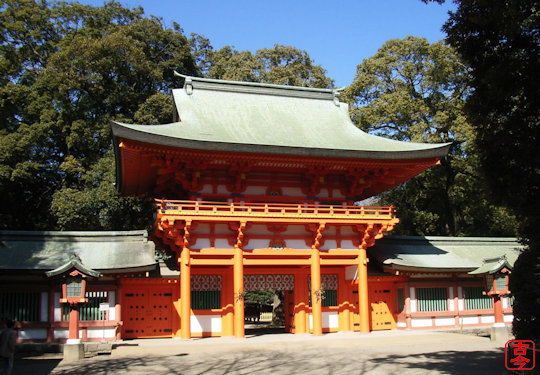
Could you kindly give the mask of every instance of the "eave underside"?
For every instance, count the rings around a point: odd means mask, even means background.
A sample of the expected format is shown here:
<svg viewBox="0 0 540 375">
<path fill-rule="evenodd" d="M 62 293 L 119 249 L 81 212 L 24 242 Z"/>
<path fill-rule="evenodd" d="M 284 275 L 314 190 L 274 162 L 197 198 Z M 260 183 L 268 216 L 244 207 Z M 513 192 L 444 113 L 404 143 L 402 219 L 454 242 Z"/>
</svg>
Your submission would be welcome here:
<svg viewBox="0 0 540 375">
<path fill-rule="evenodd" d="M 117 139 L 117 175 L 120 191 L 125 195 L 159 197 L 163 196 L 163 185 L 171 187 L 171 181 L 185 181 L 188 174 L 193 180 L 192 172 L 205 170 L 222 171 L 232 174 L 244 173 L 280 171 L 305 175 L 307 179 L 329 176 L 337 176 L 343 179 L 343 184 L 350 191 L 345 194 L 354 199 L 364 199 L 396 186 L 438 163 L 439 157 L 412 159 L 370 159 L 318 157 L 222 151 L 208 151 L 156 145 L 127 139 Z M 196 183 L 192 186 L 184 186 L 184 190 L 195 191 Z M 166 174 L 170 175 L 168 180 Z"/>
</svg>

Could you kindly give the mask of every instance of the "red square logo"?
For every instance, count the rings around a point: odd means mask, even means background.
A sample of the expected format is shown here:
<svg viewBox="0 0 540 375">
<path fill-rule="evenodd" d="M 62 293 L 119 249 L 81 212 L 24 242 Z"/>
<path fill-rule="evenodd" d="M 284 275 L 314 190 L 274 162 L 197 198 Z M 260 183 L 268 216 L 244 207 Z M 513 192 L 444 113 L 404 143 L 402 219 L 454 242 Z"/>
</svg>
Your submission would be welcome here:
<svg viewBox="0 0 540 375">
<path fill-rule="evenodd" d="M 535 366 L 535 345 L 533 341 L 529 340 L 509 340 L 505 346 L 505 365 L 507 369 L 512 370 L 532 370 Z"/>
</svg>

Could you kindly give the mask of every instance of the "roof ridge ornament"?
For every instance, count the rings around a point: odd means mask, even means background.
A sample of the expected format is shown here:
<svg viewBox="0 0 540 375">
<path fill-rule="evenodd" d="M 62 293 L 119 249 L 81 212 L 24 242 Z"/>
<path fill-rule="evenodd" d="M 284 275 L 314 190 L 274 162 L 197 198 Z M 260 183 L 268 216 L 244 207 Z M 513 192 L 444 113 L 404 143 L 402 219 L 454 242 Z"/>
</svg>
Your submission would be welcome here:
<svg viewBox="0 0 540 375">
<path fill-rule="evenodd" d="M 192 78 L 190 77 L 186 77 L 185 79 L 184 86 L 185 91 L 186 89 L 186 94 L 188 95 L 192 95 L 193 93 L 193 85 Z"/>
</svg>

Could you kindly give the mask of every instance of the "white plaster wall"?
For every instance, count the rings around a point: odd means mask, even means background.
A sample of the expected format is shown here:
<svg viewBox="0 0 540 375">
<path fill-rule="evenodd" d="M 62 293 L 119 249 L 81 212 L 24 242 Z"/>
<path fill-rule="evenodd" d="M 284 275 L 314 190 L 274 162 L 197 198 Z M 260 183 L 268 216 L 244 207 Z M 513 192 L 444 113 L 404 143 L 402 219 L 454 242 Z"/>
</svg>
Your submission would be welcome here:
<svg viewBox="0 0 540 375">
<path fill-rule="evenodd" d="M 194 244 L 192 245 L 192 249 L 199 249 L 210 248 L 210 239 L 206 238 L 198 238 Z"/>
<path fill-rule="evenodd" d="M 69 330 L 66 328 L 56 328 L 58 329 L 54 329 L 54 338 L 57 339 L 67 339 L 69 336 Z M 79 338 L 83 337 L 82 336 L 82 330 L 79 330 Z"/>
<path fill-rule="evenodd" d="M 335 240 L 325 240 L 324 245 L 320 247 L 321 250 L 325 250 L 336 249 L 337 247 L 337 241 Z M 323 237 L 324 239 L 324 234 Z"/>
<path fill-rule="evenodd" d="M 109 304 L 108 315 L 109 320 L 115 320 L 116 318 L 116 311 L 115 307 L 116 303 L 116 298 L 115 291 L 109 291 L 108 294 L 108 300 Z"/>
<path fill-rule="evenodd" d="M 430 318 L 414 318 L 416 319 L 411 319 L 411 326 L 414 327 L 432 327 L 432 319 Z"/>
<path fill-rule="evenodd" d="M 21 339 L 47 339 L 47 329 L 45 328 L 42 328 L 38 329 L 19 329 L 18 332 L 18 338 Z"/>
<path fill-rule="evenodd" d="M 358 250 L 358 247 L 355 246 L 352 240 L 342 240 L 341 243 L 341 248 L 344 250 L 350 249 L 351 250 Z M 343 233 L 342 234 L 343 236 Z"/>
<path fill-rule="evenodd" d="M 248 243 L 248 244 L 243 247 L 245 250 L 249 250 L 267 248 L 269 247 L 270 238 L 266 239 L 250 239 Z"/>
<path fill-rule="evenodd" d="M 49 296 L 48 292 L 41 292 L 40 297 L 41 301 L 40 306 L 40 321 L 43 322 L 47 322 L 48 320 L 48 296 Z"/>
<path fill-rule="evenodd" d="M 513 322 L 513 318 L 514 318 L 512 314 L 506 314 L 508 315 L 504 315 L 503 321 L 507 323 L 509 323 Z"/>
<path fill-rule="evenodd" d="M 229 249 L 233 248 L 226 239 L 215 239 L 215 248 L 220 249 Z"/>
<path fill-rule="evenodd" d="M 59 301 L 61 294 L 60 292 L 55 292 L 54 297 L 54 321 L 57 321 L 55 322 L 61 321 L 62 312 L 61 307 L 61 305 Z"/>
<path fill-rule="evenodd" d="M 311 249 L 311 247 L 307 245 L 305 241 L 302 239 L 287 239 L 286 242 L 287 247 L 292 249 L 303 250 L 307 250 Z"/>
<path fill-rule="evenodd" d="M 494 323 L 495 321 L 495 317 L 492 315 L 482 315 L 481 318 L 481 323 Z"/>
<path fill-rule="evenodd" d="M 190 320 L 191 326 L 191 332 L 195 333 L 210 332 L 222 332 L 222 319 L 220 315 L 192 315 Z"/>
<path fill-rule="evenodd" d="M 466 316 L 468 317 L 463 317 L 461 318 L 464 325 L 473 324 L 479 324 L 479 320 L 477 316 Z"/>
<path fill-rule="evenodd" d="M 217 194 L 228 194 L 231 193 L 227 190 L 226 185 L 218 185 L 217 188 Z"/>
<path fill-rule="evenodd" d="M 417 312 L 417 303 L 415 295 L 415 289 L 414 287 L 410 287 L 410 306 L 411 312 Z"/>
<path fill-rule="evenodd" d="M 204 184 L 202 188 L 199 192 L 203 194 L 209 194 L 213 192 L 213 189 L 211 184 Z"/>
<path fill-rule="evenodd" d="M 338 198 L 344 198 L 346 197 L 341 191 L 339 188 L 334 188 L 333 191 L 333 197 Z"/>
<path fill-rule="evenodd" d="M 407 326 L 406 322 L 397 322 L 396 325 L 399 328 L 406 328 Z"/>
<path fill-rule="evenodd" d="M 283 188 L 282 189 L 282 195 L 285 196 L 304 196 L 306 195 L 302 192 L 301 188 L 295 187 L 285 187 Z"/>
<path fill-rule="evenodd" d="M 455 319 L 453 318 L 435 318 L 435 325 L 438 326 L 454 326 L 455 324 Z"/>
<path fill-rule="evenodd" d="M 337 328 L 339 327 L 339 323 L 338 312 L 336 311 L 333 311 L 329 312 L 322 312 L 322 328 Z"/>
<path fill-rule="evenodd" d="M 115 328 L 88 328 L 87 331 L 87 338 L 97 338 L 95 339 L 104 338 L 114 338 L 115 336 Z"/>
<path fill-rule="evenodd" d="M 463 290 L 461 286 L 458 286 L 458 310 L 463 312 L 464 308 Z"/>
<path fill-rule="evenodd" d="M 507 307 L 508 309 L 508 299 L 506 296 L 502 298 L 502 307 L 506 309 Z"/>
<path fill-rule="evenodd" d="M 455 307 L 454 298 L 454 289 L 453 287 L 449 287 L 448 290 L 448 310 L 450 311 L 454 311 Z"/>
<path fill-rule="evenodd" d="M 267 187 L 263 186 L 247 186 L 244 192 L 242 193 L 245 195 L 266 195 L 266 193 Z"/>
</svg>

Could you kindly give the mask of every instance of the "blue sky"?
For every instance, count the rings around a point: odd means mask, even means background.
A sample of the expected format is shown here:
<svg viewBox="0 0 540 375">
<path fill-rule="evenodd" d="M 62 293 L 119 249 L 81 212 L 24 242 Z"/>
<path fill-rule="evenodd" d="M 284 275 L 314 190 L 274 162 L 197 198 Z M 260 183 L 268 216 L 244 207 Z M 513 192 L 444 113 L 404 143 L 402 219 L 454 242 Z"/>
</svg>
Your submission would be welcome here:
<svg viewBox="0 0 540 375">
<path fill-rule="evenodd" d="M 432 43 L 445 38 L 441 28 L 448 17 L 447 12 L 455 7 L 449 0 L 443 5 L 432 3 L 427 5 L 419 0 L 337 0 L 333 1 L 307 0 L 287 0 L 252 1 L 244 0 L 219 1 L 209 0 L 204 1 L 188 0 L 119 0 L 122 5 L 129 7 L 143 6 L 146 14 L 162 17 L 166 25 L 171 25 L 173 21 L 179 23 L 187 36 L 196 33 L 209 38 L 214 48 L 218 49 L 226 45 L 232 45 L 238 50 L 254 50 L 271 47 L 275 44 L 290 45 L 306 51 L 315 62 L 327 70 L 327 75 L 335 80 L 336 87 L 347 86 L 353 81 L 356 71 L 356 66 L 365 58 L 372 56 L 385 41 L 410 35 L 425 37 Z M 82 0 L 82 4 L 102 5 L 104 1 Z"/>
</svg>

